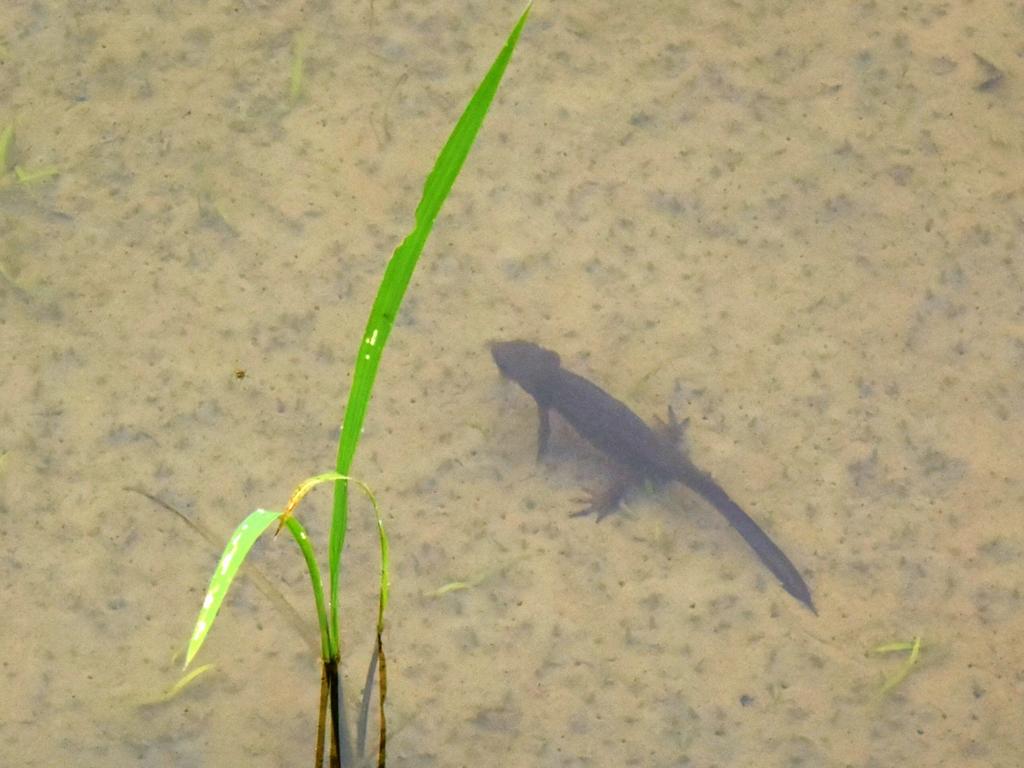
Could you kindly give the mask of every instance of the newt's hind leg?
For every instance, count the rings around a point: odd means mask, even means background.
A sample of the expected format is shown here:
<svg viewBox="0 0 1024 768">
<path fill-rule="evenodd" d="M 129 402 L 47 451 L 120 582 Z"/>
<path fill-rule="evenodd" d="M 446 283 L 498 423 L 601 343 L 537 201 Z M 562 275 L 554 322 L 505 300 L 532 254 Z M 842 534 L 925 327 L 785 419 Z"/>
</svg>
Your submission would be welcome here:
<svg viewBox="0 0 1024 768">
<path fill-rule="evenodd" d="M 667 412 L 667 420 L 663 420 L 658 416 L 654 415 L 654 430 L 671 443 L 678 446 L 684 454 L 688 453 L 688 441 L 686 433 L 689 425 L 689 417 L 680 421 L 677 417 L 673 408 L 668 405 Z"/>
<path fill-rule="evenodd" d="M 597 523 L 617 510 L 622 499 L 631 486 L 637 483 L 635 475 L 621 467 L 614 467 L 611 472 L 611 479 L 607 486 L 602 490 L 585 489 L 585 494 L 572 500 L 585 505 L 579 510 L 571 514 L 570 517 L 581 517 L 593 514 Z"/>
</svg>

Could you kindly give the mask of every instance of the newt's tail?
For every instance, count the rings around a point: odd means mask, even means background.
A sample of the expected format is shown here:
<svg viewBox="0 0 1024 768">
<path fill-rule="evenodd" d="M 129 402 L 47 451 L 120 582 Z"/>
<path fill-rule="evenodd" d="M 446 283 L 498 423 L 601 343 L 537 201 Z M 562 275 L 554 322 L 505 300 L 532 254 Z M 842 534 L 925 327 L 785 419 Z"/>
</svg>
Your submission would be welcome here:
<svg viewBox="0 0 1024 768">
<path fill-rule="evenodd" d="M 679 480 L 699 494 L 715 507 L 741 535 L 764 564 L 779 581 L 786 591 L 807 606 L 813 613 L 817 614 L 808 586 L 795 566 L 754 520 L 741 509 L 713 479 L 691 465 L 679 474 Z"/>
</svg>

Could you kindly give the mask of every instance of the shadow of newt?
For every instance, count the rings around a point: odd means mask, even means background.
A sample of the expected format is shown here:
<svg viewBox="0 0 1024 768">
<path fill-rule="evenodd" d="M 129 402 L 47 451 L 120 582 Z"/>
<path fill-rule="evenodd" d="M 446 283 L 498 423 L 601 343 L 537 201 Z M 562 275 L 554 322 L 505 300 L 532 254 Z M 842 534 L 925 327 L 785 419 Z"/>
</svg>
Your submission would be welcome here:
<svg viewBox="0 0 1024 768">
<path fill-rule="evenodd" d="M 670 423 L 666 425 L 668 435 L 657 433 L 624 404 L 588 380 L 563 368 L 557 353 L 526 341 L 491 342 L 490 349 L 495 362 L 503 375 L 519 384 L 537 402 L 539 419 L 538 458 L 546 449 L 550 434 L 549 412 L 555 410 L 583 437 L 624 469 L 624 476 L 605 493 L 591 496 L 589 506 L 576 515 L 596 514 L 598 521 L 615 509 L 631 481 L 646 478 L 661 482 L 678 481 L 696 492 L 718 510 L 738 532 L 787 592 L 817 614 L 809 589 L 796 567 L 750 516 L 745 513 L 709 475 L 699 469 L 683 455 L 671 437 L 677 437 L 682 431 L 670 409 Z"/>
</svg>

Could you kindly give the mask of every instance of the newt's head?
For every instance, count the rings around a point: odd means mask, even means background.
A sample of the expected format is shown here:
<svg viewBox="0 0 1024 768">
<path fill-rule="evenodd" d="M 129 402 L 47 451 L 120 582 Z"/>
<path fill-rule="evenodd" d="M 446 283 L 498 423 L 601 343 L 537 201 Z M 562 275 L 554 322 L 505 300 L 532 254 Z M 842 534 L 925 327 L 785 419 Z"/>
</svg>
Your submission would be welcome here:
<svg viewBox="0 0 1024 768">
<path fill-rule="evenodd" d="M 531 342 L 520 340 L 490 342 L 489 347 L 494 360 L 502 374 L 518 383 L 533 396 L 542 398 L 544 385 L 551 375 L 560 369 L 560 357 L 554 352 Z"/>
</svg>

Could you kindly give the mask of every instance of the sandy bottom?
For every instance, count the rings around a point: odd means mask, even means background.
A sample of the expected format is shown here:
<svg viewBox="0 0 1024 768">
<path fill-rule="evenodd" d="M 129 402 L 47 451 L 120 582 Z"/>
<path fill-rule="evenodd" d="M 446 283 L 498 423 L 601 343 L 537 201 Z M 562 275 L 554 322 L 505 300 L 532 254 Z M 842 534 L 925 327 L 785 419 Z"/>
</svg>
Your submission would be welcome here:
<svg viewBox="0 0 1024 768">
<path fill-rule="evenodd" d="M 393 592 L 388 621 L 391 764 L 407 766 L 1018 766 L 1024 745 L 1018 709 L 1024 690 L 1024 482 L 1024 351 L 1020 14 L 988 0 L 963 6 L 912 4 L 539 3 L 498 98 L 427 248 L 385 356 L 354 472 L 377 491 L 392 535 Z M 216 667 L 173 700 L 153 703 L 179 676 L 179 658 L 220 548 L 183 523 L 171 508 L 208 528 L 219 543 L 253 507 L 280 507 L 301 479 L 331 468 L 351 362 L 385 260 L 406 232 L 433 156 L 515 20 L 520 3 L 67 3 L 40 1 L 0 9 L 0 127 L 15 126 L 0 180 L 0 542 L 1 765 L 289 766 L 309 764 L 319 677 L 308 579 L 291 541 L 261 541 L 250 562 L 304 618 L 297 620 L 246 579 L 235 588 L 199 659 Z M 670 406 L 689 419 L 689 450 L 802 568 L 820 612 L 816 617 L 785 594 L 716 513 L 682 487 L 636 491 L 619 514 L 601 524 L 569 517 L 581 488 L 600 487 L 609 467 L 560 422 L 548 457 L 536 463 L 533 402 L 497 376 L 484 343 L 515 336 L 539 341 L 648 418 Z M 375 531 L 367 504 L 355 500 L 345 560 L 345 663 L 351 691 L 359 687 L 371 645 L 377 563 Z M 329 497 L 316 491 L 301 513 L 324 556 Z M 873 647 L 920 638 L 920 653 L 903 681 L 882 693 L 910 653 L 869 654 Z M 432 595 L 453 580 L 471 588 Z"/>
</svg>

